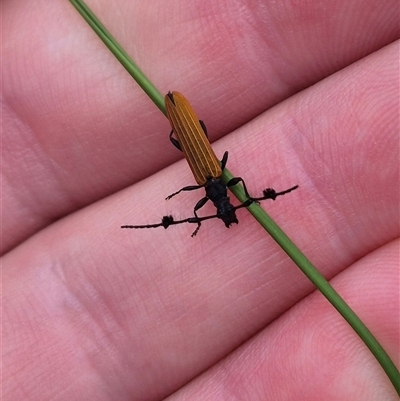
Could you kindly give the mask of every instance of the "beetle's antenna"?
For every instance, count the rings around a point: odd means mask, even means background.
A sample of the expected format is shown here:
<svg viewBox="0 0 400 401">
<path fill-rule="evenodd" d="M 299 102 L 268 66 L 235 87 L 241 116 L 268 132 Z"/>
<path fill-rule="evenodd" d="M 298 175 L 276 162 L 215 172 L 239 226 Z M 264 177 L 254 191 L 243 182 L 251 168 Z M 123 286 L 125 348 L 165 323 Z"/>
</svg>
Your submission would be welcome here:
<svg viewBox="0 0 400 401">
<path fill-rule="evenodd" d="M 218 215 L 214 215 L 199 217 L 192 217 L 180 220 L 175 220 L 172 215 L 167 215 L 163 217 L 160 223 L 144 225 L 124 225 L 120 228 L 127 229 L 135 229 L 154 228 L 163 227 L 166 229 L 171 225 L 176 225 L 186 223 L 198 224 L 198 226 L 194 232 L 192 233 L 192 237 L 196 235 L 200 227 L 202 221 L 209 220 L 209 219 L 218 218 Z"/>
<path fill-rule="evenodd" d="M 204 216 L 201 217 L 195 216 L 180 220 L 175 220 L 172 215 L 164 215 L 160 223 L 144 225 L 124 225 L 120 228 L 129 229 L 135 229 L 154 228 L 163 227 L 166 229 L 172 225 L 184 224 L 185 223 L 197 224 L 198 226 L 191 236 L 194 237 L 198 232 L 201 226 L 201 222 L 207 220 L 221 217 L 217 214 L 214 215 Z M 270 199 L 275 200 L 277 196 L 281 196 L 298 188 L 298 185 L 280 192 L 276 192 L 274 189 L 270 188 L 264 189 L 262 197 L 254 198 L 250 198 L 242 204 L 235 206 L 233 210 L 237 211 L 236 210 L 241 208 L 250 206 L 254 202 L 258 202 L 262 200 Z"/>
<path fill-rule="evenodd" d="M 257 202 L 263 200 L 270 199 L 275 200 L 276 198 L 277 197 L 288 193 L 298 188 L 298 185 L 296 185 L 286 190 L 280 192 L 276 192 L 274 189 L 270 188 L 266 188 L 263 192 L 263 196 L 258 198 L 250 198 L 251 201 L 253 201 Z"/>
</svg>

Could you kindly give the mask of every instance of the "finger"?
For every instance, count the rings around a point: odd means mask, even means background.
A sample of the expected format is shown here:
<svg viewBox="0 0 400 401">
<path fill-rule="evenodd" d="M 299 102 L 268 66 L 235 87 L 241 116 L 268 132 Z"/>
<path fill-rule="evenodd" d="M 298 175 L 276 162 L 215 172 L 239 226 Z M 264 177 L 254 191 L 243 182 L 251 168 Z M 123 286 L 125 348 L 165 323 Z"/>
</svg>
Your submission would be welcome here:
<svg viewBox="0 0 400 401">
<path fill-rule="evenodd" d="M 168 401 L 218 399 L 234 398 L 240 395 L 241 399 L 255 401 L 269 399 L 278 400 L 289 399 L 318 400 L 392 400 L 398 399 L 392 384 L 369 350 L 350 327 L 319 292 L 315 292 L 280 317 L 269 326 L 219 363 L 169 398 Z M 399 352 L 398 333 L 398 290 L 397 286 L 399 270 L 398 256 L 399 242 L 393 241 L 363 258 L 333 279 L 332 284 L 367 325 L 395 363 Z"/>
</svg>

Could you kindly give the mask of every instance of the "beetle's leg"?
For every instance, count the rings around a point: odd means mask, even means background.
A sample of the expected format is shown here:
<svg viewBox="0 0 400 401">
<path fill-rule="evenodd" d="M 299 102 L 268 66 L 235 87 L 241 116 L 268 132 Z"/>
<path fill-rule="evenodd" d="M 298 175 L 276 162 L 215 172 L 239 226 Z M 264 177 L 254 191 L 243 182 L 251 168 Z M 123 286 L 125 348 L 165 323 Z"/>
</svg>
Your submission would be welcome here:
<svg viewBox="0 0 400 401">
<path fill-rule="evenodd" d="M 205 123 L 201 120 L 199 120 L 199 122 L 207 138 L 208 138 L 208 134 L 207 129 Z"/>
<path fill-rule="evenodd" d="M 221 166 L 222 172 L 225 168 L 227 163 L 228 157 L 228 151 L 225 151 L 225 152 L 221 161 Z"/>
<path fill-rule="evenodd" d="M 228 181 L 227 186 L 228 187 L 234 186 L 240 182 L 242 183 L 245 194 L 247 198 L 254 200 L 249 194 L 246 186 L 244 180 L 240 177 L 235 177 Z"/>
<path fill-rule="evenodd" d="M 203 187 L 203 185 L 200 185 L 196 186 L 187 186 L 182 188 L 178 191 L 168 196 L 166 199 L 167 200 L 171 199 L 173 197 L 183 191 L 189 191 L 196 190 Z"/>
<path fill-rule="evenodd" d="M 205 204 L 209 199 L 208 197 L 204 197 L 198 201 L 194 208 L 194 213 L 195 217 L 197 220 L 197 226 L 195 230 L 192 234 L 191 236 L 193 237 L 197 234 L 199 230 L 201 225 L 201 221 L 198 215 L 197 216 L 197 211 L 205 205 Z"/>
<path fill-rule="evenodd" d="M 178 150 L 182 151 L 182 149 L 180 144 L 177 139 L 172 136 L 174 132 L 173 130 L 172 130 L 169 136 L 171 142 Z"/>
</svg>

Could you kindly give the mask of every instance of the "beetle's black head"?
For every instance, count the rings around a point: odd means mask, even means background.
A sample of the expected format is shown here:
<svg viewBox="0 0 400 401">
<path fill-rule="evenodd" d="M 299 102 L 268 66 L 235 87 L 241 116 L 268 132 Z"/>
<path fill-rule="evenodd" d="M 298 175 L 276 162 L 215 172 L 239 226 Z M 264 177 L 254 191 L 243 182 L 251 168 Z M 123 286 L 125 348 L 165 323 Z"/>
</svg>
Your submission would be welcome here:
<svg viewBox="0 0 400 401">
<path fill-rule="evenodd" d="M 229 228 L 233 223 L 238 224 L 238 222 L 235 211 L 235 207 L 230 203 L 229 198 L 225 198 L 223 202 L 222 200 L 218 205 L 217 210 L 217 217 L 221 219 L 224 222 L 226 227 Z"/>
</svg>

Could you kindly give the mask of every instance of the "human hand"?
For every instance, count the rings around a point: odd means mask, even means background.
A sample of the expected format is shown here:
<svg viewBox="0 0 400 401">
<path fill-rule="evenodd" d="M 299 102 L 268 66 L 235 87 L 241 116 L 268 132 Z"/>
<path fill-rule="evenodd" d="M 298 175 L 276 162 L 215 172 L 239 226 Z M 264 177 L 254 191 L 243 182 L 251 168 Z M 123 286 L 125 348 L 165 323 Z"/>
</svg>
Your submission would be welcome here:
<svg viewBox="0 0 400 401">
<path fill-rule="evenodd" d="M 185 193 L 167 202 L 163 198 L 183 186 L 194 184 L 189 168 L 181 155 L 168 141 L 169 123 L 131 79 L 68 2 L 3 2 L 3 196 L 3 394 L 5 400 L 161 400 L 171 394 L 170 400 L 284 400 L 370 400 L 395 399 L 394 390 L 382 370 L 358 337 L 244 209 L 238 212 L 239 225 L 227 229 L 219 220 L 205 222 L 196 238 L 189 238 L 194 227 L 183 225 L 164 229 L 125 231 L 119 225 L 155 223 L 165 214 L 188 218 L 202 193 Z M 300 189 L 263 206 L 355 310 L 394 359 L 398 354 L 398 237 L 399 233 L 398 148 L 398 42 L 385 46 L 398 38 L 397 1 L 386 2 L 386 8 L 369 1 L 325 3 L 285 6 L 281 3 L 249 3 L 245 5 L 218 3 L 112 2 L 90 6 L 137 63 L 163 92 L 177 90 L 185 94 L 207 126 L 217 156 L 229 149 L 229 171 L 244 178 L 251 194 L 257 196 L 268 186 L 280 190 L 299 183 Z M 202 213 L 213 212 L 211 204 Z"/>
</svg>

